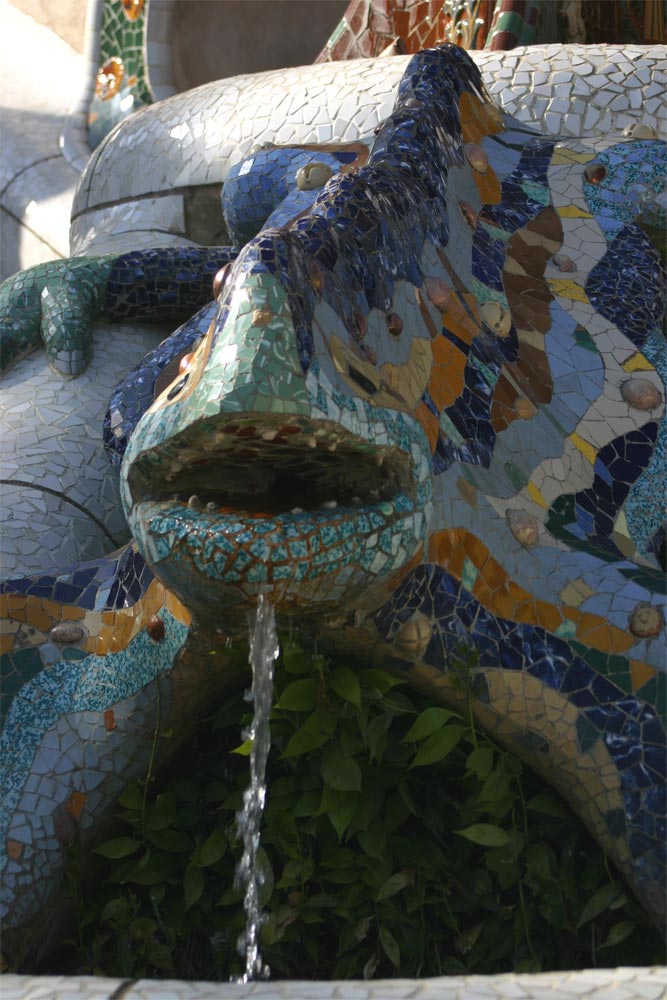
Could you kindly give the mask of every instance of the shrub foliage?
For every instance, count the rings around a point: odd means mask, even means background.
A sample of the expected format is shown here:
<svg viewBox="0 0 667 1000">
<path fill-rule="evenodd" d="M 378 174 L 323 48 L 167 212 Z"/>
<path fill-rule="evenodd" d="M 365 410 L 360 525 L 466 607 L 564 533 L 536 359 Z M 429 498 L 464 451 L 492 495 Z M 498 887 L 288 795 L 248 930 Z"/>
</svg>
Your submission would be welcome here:
<svg viewBox="0 0 667 1000">
<path fill-rule="evenodd" d="M 476 730 L 472 720 L 435 705 L 379 669 L 354 670 L 309 654 L 287 640 L 278 666 L 261 852 L 266 918 L 260 937 L 261 951 L 275 978 L 361 978 L 573 969 L 594 965 L 649 964 L 665 960 L 662 943 L 588 834 L 563 802 L 513 756 Z M 244 928 L 243 890 L 233 884 L 240 851 L 234 821 L 248 777 L 248 744 L 238 746 L 239 734 L 250 717 L 242 695 L 235 696 L 211 717 L 180 764 L 158 782 L 151 773 L 143 783 L 130 783 L 119 799 L 118 834 L 97 848 L 99 876 L 92 894 L 83 893 L 77 861 L 73 856 L 65 883 L 77 915 L 74 971 L 124 977 L 171 976 L 194 979 L 225 979 L 241 974 L 244 964 L 236 946 Z"/>
</svg>

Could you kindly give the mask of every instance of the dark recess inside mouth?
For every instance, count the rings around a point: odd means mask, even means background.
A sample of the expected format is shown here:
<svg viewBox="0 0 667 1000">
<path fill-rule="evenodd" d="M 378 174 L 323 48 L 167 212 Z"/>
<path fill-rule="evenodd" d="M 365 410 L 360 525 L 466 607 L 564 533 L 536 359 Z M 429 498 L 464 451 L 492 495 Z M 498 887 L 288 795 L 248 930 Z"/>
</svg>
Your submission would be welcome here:
<svg viewBox="0 0 667 1000">
<path fill-rule="evenodd" d="M 307 510 L 319 508 L 334 501 L 340 505 L 374 504 L 382 500 L 390 500 L 399 493 L 412 493 L 409 466 L 405 456 L 393 449 L 374 454 L 364 453 L 344 445 L 331 452 L 325 447 L 310 450 L 303 447 L 284 449 L 277 453 L 269 448 L 228 450 L 194 461 L 163 485 L 154 499 L 187 502 L 194 494 L 204 507 L 210 503 L 224 508 L 277 515 L 297 508 Z"/>
</svg>

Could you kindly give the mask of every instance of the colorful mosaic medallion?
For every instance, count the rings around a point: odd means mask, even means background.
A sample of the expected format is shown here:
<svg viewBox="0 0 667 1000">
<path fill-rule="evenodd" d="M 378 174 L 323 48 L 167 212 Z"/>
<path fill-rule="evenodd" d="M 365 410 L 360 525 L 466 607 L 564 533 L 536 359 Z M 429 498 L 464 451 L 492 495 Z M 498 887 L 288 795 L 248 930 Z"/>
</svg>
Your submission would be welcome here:
<svg viewBox="0 0 667 1000">
<path fill-rule="evenodd" d="M 349 143 L 256 150 L 230 167 L 223 192 L 224 224 L 241 251 L 179 247 L 75 260 L 61 264 L 62 295 L 44 334 L 53 364 L 83 365 L 86 355 L 72 359 L 71 310 L 85 326 L 79 306 L 127 320 L 177 305 L 201 309 L 115 388 L 107 414 L 104 443 L 121 472 L 121 492 L 134 542 L 120 552 L 57 574 L 13 580 L 2 585 L 6 669 L 2 833 L 7 928 L 33 921 L 54 890 L 65 847 L 82 831 L 91 833 L 129 777 L 144 774 L 157 717 L 185 731 L 224 682 L 224 669 L 193 653 L 195 638 L 240 632 L 260 593 L 268 593 L 279 615 L 335 650 L 396 670 L 445 703 L 459 698 L 451 667 L 461 649 L 474 649 L 474 710 L 479 721 L 562 792 L 619 867 L 646 909 L 660 922 L 665 901 L 665 351 L 661 326 L 667 300 L 667 279 L 659 241 L 665 225 L 666 144 L 642 134 L 588 139 L 547 137 L 498 111 L 487 98 L 478 69 L 461 48 L 446 46 L 417 54 L 407 65 L 393 110 L 374 134 Z M 30 348 L 36 332 L 21 317 L 28 302 L 37 315 L 49 280 L 39 271 L 0 293 L 15 321 L 9 359 Z M 213 303 L 205 304 L 211 273 L 221 266 Z"/>
</svg>

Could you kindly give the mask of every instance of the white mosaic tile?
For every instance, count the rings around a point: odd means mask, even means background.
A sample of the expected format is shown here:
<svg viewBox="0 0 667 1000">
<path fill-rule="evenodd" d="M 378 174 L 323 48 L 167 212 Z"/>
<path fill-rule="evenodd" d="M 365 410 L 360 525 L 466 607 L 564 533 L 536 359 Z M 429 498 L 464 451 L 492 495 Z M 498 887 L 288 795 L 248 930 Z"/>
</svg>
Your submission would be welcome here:
<svg viewBox="0 0 667 1000">
<path fill-rule="evenodd" d="M 107 402 L 122 370 L 128 370 L 172 330 L 167 327 L 158 330 L 114 325 L 113 330 L 98 323 L 90 368 L 75 381 L 65 382 L 49 370 L 43 350 L 23 359 L 4 377 L 0 414 L 3 430 L 0 436 L 0 465 L 3 480 L 18 480 L 23 485 L 3 484 L 0 490 L 5 515 L 0 541 L 0 557 L 6 578 L 53 570 L 104 554 L 116 547 L 91 518 L 67 500 L 74 501 L 105 523 L 120 545 L 127 539 L 115 472 L 101 446 L 101 430 Z M 34 527 L 41 522 L 43 530 L 37 535 Z M 59 496 L 40 490 L 41 485 Z M 34 406 L 34 399 L 41 400 L 38 408 Z"/>
<path fill-rule="evenodd" d="M 597 1000 L 663 1000 L 667 986 L 667 973 L 664 968 L 648 968 L 636 968 L 587 970 L 579 973 L 554 973 L 533 975 L 457 976 L 418 980 L 399 980 L 332 982 L 225 983 L 141 980 L 124 986 L 122 980 L 87 977 L 31 977 L 8 975 L 2 977 L 2 1000 L 112 1000 L 115 990 L 126 1000 L 483 1000 L 488 997 L 497 1000 L 576 1000 L 581 997 Z"/>
</svg>

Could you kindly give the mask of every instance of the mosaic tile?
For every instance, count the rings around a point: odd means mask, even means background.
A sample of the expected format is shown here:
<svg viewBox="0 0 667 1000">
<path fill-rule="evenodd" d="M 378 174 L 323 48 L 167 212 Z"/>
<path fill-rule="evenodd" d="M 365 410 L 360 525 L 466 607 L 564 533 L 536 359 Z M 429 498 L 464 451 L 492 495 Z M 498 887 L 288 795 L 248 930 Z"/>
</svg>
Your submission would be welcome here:
<svg viewBox="0 0 667 1000">
<path fill-rule="evenodd" d="M 445 693 L 453 655 L 463 641 L 475 645 L 486 693 L 475 706 L 481 722 L 527 760 L 537 752 L 562 760 L 552 778 L 576 802 L 649 911 L 660 912 L 664 810 L 664 604 L 656 457 L 664 455 L 664 368 L 659 326 L 665 303 L 665 271 L 649 229 L 661 220 L 665 146 L 653 138 L 579 139 L 584 104 L 595 109 L 592 133 L 641 118 L 633 88 L 622 85 L 637 70 L 652 84 L 659 56 L 575 46 L 544 69 L 549 49 L 468 55 L 452 47 L 404 57 L 276 72 L 206 87 L 131 118 L 94 154 L 74 205 L 73 250 L 92 254 L 22 276 L 1 292 L 14 324 L 10 361 L 34 345 L 44 302 L 51 362 L 67 374 L 76 375 L 91 355 L 87 320 L 98 312 L 123 323 L 177 308 L 197 312 L 138 364 L 121 337 L 122 368 L 95 339 L 91 371 L 98 398 L 111 469 L 94 467 L 98 452 L 88 440 L 69 448 L 72 462 L 54 460 L 41 485 L 80 497 L 74 465 L 100 486 L 99 522 L 111 525 L 118 494 L 113 469 L 122 464 L 120 491 L 136 543 L 117 552 L 78 554 L 72 566 L 31 566 L 38 551 L 24 526 L 49 509 L 37 487 L 40 457 L 20 416 L 39 389 L 42 446 L 66 436 L 75 405 L 64 381 L 61 402 L 43 380 L 17 396 L 15 466 L 29 486 L 12 500 L 21 570 L 2 586 L 4 698 L 2 839 L 11 926 L 19 926 L 44 904 L 70 831 L 90 828 L 130 774 L 140 774 L 158 697 L 170 720 L 177 709 L 175 670 L 194 610 L 202 628 L 238 629 L 261 587 L 269 584 L 280 615 L 297 611 L 313 621 L 331 647 L 347 631 L 374 656 Z M 188 230 L 188 196 L 171 190 L 220 186 L 214 221 L 244 249 L 201 248 Z M 493 79 L 497 62 L 504 85 L 502 115 L 487 99 L 478 65 Z M 624 100 L 587 101 L 614 71 Z M 405 639 L 417 620 L 427 626 L 417 663 Z M 525 118 L 540 116 L 540 132 L 508 116 L 522 92 Z M 119 222 L 144 233 L 130 247 Z M 230 263 L 210 303 L 212 274 Z M 196 679 L 209 702 L 213 676 Z M 45 518 L 54 539 L 63 521 Z M 292 148 L 255 148 L 276 140 Z"/>
</svg>

